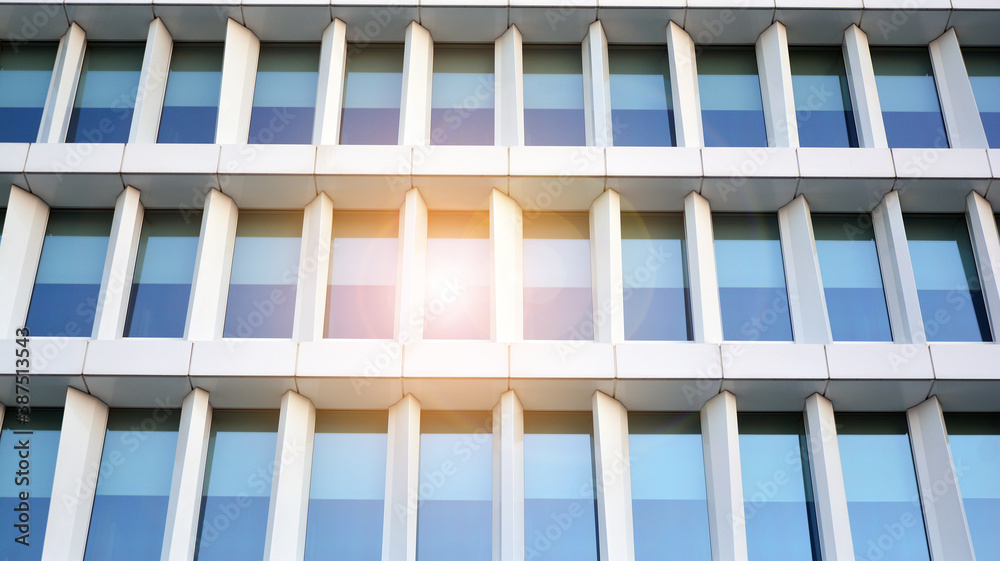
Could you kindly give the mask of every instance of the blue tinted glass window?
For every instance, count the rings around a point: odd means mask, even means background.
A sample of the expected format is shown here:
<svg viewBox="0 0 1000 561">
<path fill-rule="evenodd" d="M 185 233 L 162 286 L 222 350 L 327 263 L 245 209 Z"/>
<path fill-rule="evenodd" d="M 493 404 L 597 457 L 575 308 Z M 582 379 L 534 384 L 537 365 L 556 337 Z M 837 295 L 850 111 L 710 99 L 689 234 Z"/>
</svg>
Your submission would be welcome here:
<svg viewBox="0 0 1000 561">
<path fill-rule="evenodd" d="M 231 561 L 237 559 L 263 559 L 277 441 L 278 413 L 270 411 L 234 411 L 216 410 L 213 414 L 195 553 L 195 561 Z"/>
<path fill-rule="evenodd" d="M 906 215 L 904 221 L 908 244 L 927 341 L 991 341 L 992 337 L 967 226 L 964 216 L 930 216 Z"/>
<path fill-rule="evenodd" d="M 393 145 L 398 143 L 402 87 L 402 77 L 404 50 L 402 46 L 391 45 L 381 46 L 366 45 L 362 46 L 348 45 L 346 79 L 340 137 L 340 144 Z"/>
<path fill-rule="evenodd" d="M 313 132 L 318 82 L 319 46 L 270 45 L 264 44 L 260 48 L 248 142 L 252 144 L 312 144 Z"/>
<path fill-rule="evenodd" d="M 5 42 L 0 44 L 0 124 L 0 142 L 35 142 L 38 136 L 39 127 L 55 61 L 56 46 L 47 44 L 25 45 L 15 45 Z"/>
<path fill-rule="evenodd" d="M 15 552 L 17 561 L 40 561 L 46 532 L 62 419 L 62 411 L 33 408 L 28 415 L 28 422 L 21 423 L 14 405 L 7 408 L 0 434 L 0 471 L 6 475 L 0 479 L 0 541 L 5 552 Z M 30 457 L 29 473 L 18 475 L 21 455 L 26 449 Z M 21 492 L 28 493 L 28 501 L 22 501 L 19 497 Z"/>
<path fill-rule="evenodd" d="M 1000 533 L 996 532 L 1000 524 L 1000 415 L 948 414 L 946 418 L 949 442 L 971 536 L 977 559 L 1000 559 Z"/>
<path fill-rule="evenodd" d="M 494 45 L 487 46 L 441 47 L 434 49 L 431 119 L 431 143 L 445 145 L 494 145 Z"/>
<path fill-rule="evenodd" d="M 871 218 L 867 215 L 818 215 L 814 214 L 812 218 L 816 248 L 822 276 L 829 319 L 834 341 L 892 341 L 881 273 Z"/>
<path fill-rule="evenodd" d="M 887 140 L 890 148 L 922 148 L 927 147 L 948 148 L 949 144 L 945 130 L 928 51 L 924 49 L 890 49 L 872 48 L 871 54 Z"/>
<path fill-rule="evenodd" d="M 423 561 L 458 559 L 465 561 L 489 561 L 492 557 L 492 468 L 493 464 L 492 415 L 486 412 L 480 413 L 450 412 L 446 413 L 426 412 L 421 414 L 418 517 L 417 526 L 417 559 Z"/>
<path fill-rule="evenodd" d="M 857 559 L 879 559 L 883 561 L 928 561 L 929 557 L 905 416 L 901 414 L 869 415 L 837 413 L 838 440 L 855 555 Z"/>
<path fill-rule="evenodd" d="M 724 336 L 728 340 L 792 341 L 792 334 L 777 217 L 769 214 L 727 215 L 713 216 L 716 258 Z"/>
<path fill-rule="evenodd" d="M 628 413 L 634 543 L 636 561 L 708 561 L 712 559 L 711 550 L 703 449 L 698 414 L 658 414 Z"/>
<path fill-rule="evenodd" d="M 157 141 L 161 143 L 214 143 L 218 113 L 223 55 L 223 45 L 201 45 L 180 43 L 174 45 L 171 56 L 169 72 Z"/>
<path fill-rule="evenodd" d="M 611 48 L 609 52 L 610 96 L 612 116 L 613 144 L 617 146 L 672 146 L 676 145 L 674 125 L 668 54 L 665 49 Z"/>
<path fill-rule="evenodd" d="M 317 412 L 306 535 L 305 561 L 324 561 L 330 559 L 349 559 L 357 561 L 380 561 L 382 556 L 382 536 L 387 453 L 387 412 L 332 412 Z"/>
<path fill-rule="evenodd" d="M 292 333 L 297 285 L 303 212 L 244 211 L 240 213 L 237 228 L 224 331 L 224 337 L 255 338 L 289 338 Z"/>
<path fill-rule="evenodd" d="M 200 231 L 201 213 L 182 211 L 146 211 L 144 214 L 124 331 L 126 337 L 184 337 L 188 306 Z"/>
<path fill-rule="evenodd" d="M 142 411 L 110 411 L 86 548 L 85 561 L 155 561 L 160 559 L 177 444 L 180 411 L 159 409 Z"/>
<path fill-rule="evenodd" d="M 767 146 L 767 140 L 757 63 L 753 48 L 704 48 L 697 56 L 698 78 L 705 146 L 735 146 L 744 147 Z"/>
<path fill-rule="evenodd" d="M 1000 51 L 981 49 L 963 49 L 963 56 L 982 122 L 990 148 L 1000 148 Z"/>
<path fill-rule="evenodd" d="M 326 325 L 326 338 L 369 338 L 392 339 L 394 331 L 394 311 L 398 239 L 398 213 L 374 211 L 341 211 L 334 214 Z"/>
<path fill-rule="evenodd" d="M 689 340 L 691 336 L 690 317 L 690 304 L 684 248 L 684 224 L 682 215 L 661 213 L 622 213 L 621 217 L 625 331 L 626 340 Z"/>
<path fill-rule="evenodd" d="M 524 412 L 524 477 L 525 559 L 544 561 L 597 561 L 599 549 L 597 527 L 597 502 L 595 492 L 595 472 L 593 458 L 592 416 L 588 413 L 558 413 Z"/>
<path fill-rule="evenodd" d="M 526 146 L 582 146 L 586 144 L 582 66 L 582 55 L 579 47 L 557 47 L 525 46 L 523 50 L 524 134 Z"/>
<path fill-rule="evenodd" d="M 56 336 L 89 337 L 92 331 L 108 247 L 113 214 L 107 211 L 77 211 L 51 210 L 26 321 L 26 325 L 33 336 Z"/>
<path fill-rule="evenodd" d="M 139 82 L 145 47 L 140 44 L 92 44 L 87 45 L 85 57 L 66 138 L 66 142 L 111 143 L 123 143 L 128 141 Z"/>
<path fill-rule="evenodd" d="M 858 142 L 856 127 L 842 52 L 839 48 L 798 48 L 789 50 L 797 125 L 800 147 L 858 147 Z"/>
<path fill-rule="evenodd" d="M 424 337 L 431 339 L 490 339 L 490 264 L 489 215 L 485 212 L 431 212 L 428 216 L 428 229 L 425 298 Z"/>
<path fill-rule="evenodd" d="M 529 216 L 526 212 L 523 225 L 524 325 L 524 338 L 528 340 L 594 340 L 589 231 L 589 217 L 587 213 L 536 213 Z"/>
</svg>

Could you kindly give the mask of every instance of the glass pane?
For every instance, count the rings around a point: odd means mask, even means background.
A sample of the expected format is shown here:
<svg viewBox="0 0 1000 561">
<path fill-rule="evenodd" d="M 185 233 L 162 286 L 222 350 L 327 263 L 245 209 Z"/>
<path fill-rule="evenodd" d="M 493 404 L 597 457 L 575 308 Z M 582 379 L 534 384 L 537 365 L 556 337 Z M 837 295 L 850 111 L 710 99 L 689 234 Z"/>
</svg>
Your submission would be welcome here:
<svg viewBox="0 0 1000 561">
<path fill-rule="evenodd" d="M 993 341 L 968 230 L 964 216 L 931 216 L 905 215 L 904 221 L 909 249 L 927 341 Z"/>
<path fill-rule="evenodd" d="M 1000 51 L 981 49 L 963 49 L 962 53 L 966 66 L 976 102 L 989 144 L 990 148 L 1000 148 Z"/>
<path fill-rule="evenodd" d="M 387 434 L 388 414 L 384 412 L 342 412 L 322 411 L 317 413 L 306 536 L 305 561 L 325 561 L 331 559 L 348 559 L 356 561 L 380 561 L 382 553 L 383 514 L 387 459 Z"/>
<path fill-rule="evenodd" d="M 977 559 L 983 560 L 1000 559 L 1000 533 L 996 532 L 1000 524 L 1000 416 L 993 414 L 978 415 L 966 414 L 946 414 L 946 421 L 949 441 L 970 532 Z"/>
<path fill-rule="evenodd" d="M 745 215 L 713 215 L 717 269 L 724 336 L 728 340 L 792 341 L 792 335 L 777 216 L 769 214 L 749 214 Z"/>
<path fill-rule="evenodd" d="M 54 336 L 89 337 L 92 331 L 107 252 L 113 214 L 108 211 L 81 211 L 51 210 L 26 321 L 26 325 L 33 336 Z"/>
<path fill-rule="evenodd" d="M 162 143 L 214 143 L 218 114 L 223 56 L 223 44 L 203 45 L 178 43 L 173 47 L 157 142 Z"/>
<path fill-rule="evenodd" d="M 196 561 L 231 561 L 237 559 L 263 559 L 265 540 L 277 441 L 278 411 L 236 411 L 216 410 L 213 414 L 195 556 Z"/>
<path fill-rule="evenodd" d="M 144 44 L 97 44 L 91 43 L 87 47 L 67 134 L 66 142 L 112 143 L 128 142 L 144 53 Z"/>
<path fill-rule="evenodd" d="M 426 412 L 421 414 L 418 517 L 417 528 L 417 559 L 424 561 L 458 560 L 467 561 L 489 561 L 492 557 L 492 468 L 493 464 L 492 415 L 487 412 Z"/>
<path fill-rule="evenodd" d="M 139 411 L 115 410 L 110 411 L 86 548 L 85 561 L 156 561 L 160 558 L 177 445 L 180 411 L 158 410 Z"/>
<path fill-rule="evenodd" d="M 684 248 L 684 222 L 681 214 L 623 212 L 621 217 L 625 331 L 627 340 L 690 340 L 691 334 L 690 304 Z"/>
<path fill-rule="evenodd" d="M 588 413 L 558 413 L 524 412 L 524 473 L 525 559 L 541 561 L 598 561 L 597 505 L 595 490 L 595 472 L 593 460 L 592 416 Z"/>
<path fill-rule="evenodd" d="M 263 211 L 243 211 L 239 215 L 225 321 L 224 337 L 257 338 L 289 338 L 292 334 L 297 285 L 303 213 L 299 211 L 285 212 Z"/>
<path fill-rule="evenodd" d="M 636 561 L 708 561 L 712 559 L 711 550 L 703 449 L 698 414 L 658 414 L 628 413 L 634 542 Z"/>
<path fill-rule="evenodd" d="M 402 86 L 402 78 L 404 50 L 402 46 L 348 45 L 346 80 L 340 139 L 341 144 L 395 145 L 398 141 Z"/>
<path fill-rule="evenodd" d="M 369 338 L 392 339 L 394 331 L 394 311 L 398 239 L 398 213 L 373 211 L 336 211 L 334 215 L 332 248 L 326 324 L 326 338 Z"/>
<path fill-rule="evenodd" d="M 201 212 L 175 211 L 146 211 L 143 217 L 142 227 L 124 332 L 126 337 L 184 337 L 184 332 L 200 232 Z"/>
<path fill-rule="evenodd" d="M 439 47 L 434 49 L 431 120 L 431 143 L 446 145 L 494 145 L 494 45 L 487 46 Z"/>
<path fill-rule="evenodd" d="M 524 133 L 526 146 L 582 146 L 586 144 L 583 97 L 582 55 L 579 46 L 569 47 L 526 46 L 523 49 Z"/>
<path fill-rule="evenodd" d="M 610 89 L 613 130 L 613 146 L 672 146 L 676 144 L 674 127 L 668 53 L 665 49 L 610 48 L 609 53 Z"/>
<path fill-rule="evenodd" d="M 846 75 L 846 71 L 841 48 L 794 48 L 789 50 L 798 133 L 800 145 L 804 147 L 858 147 L 858 142 L 856 127 Z"/>
<path fill-rule="evenodd" d="M 525 340 L 593 340 L 593 307 L 591 287 L 591 273 L 589 231 L 589 217 L 587 213 L 525 213 L 523 222 L 524 336 Z"/>
<path fill-rule="evenodd" d="M 11 404 L 7 409 L 0 434 L 0 473 L 8 474 L 0 479 L 0 540 L 4 551 L 17 551 L 17 561 L 40 561 L 45 537 L 63 414 L 62 410 L 33 409 L 23 417 L 17 412 L 17 408 Z M 30 455 L 28 473 L 17 474 L 23 470 L 21 454 L 26 451 Z M 28 493 L 28 500 L 23 502 L 20 498 L 20 493 Z"/>
<path fill-rule="evenodd" d="M 928 147 L 949 148 L 928 51 L 924 48 L 912 49 L 895 49 L 871 48 L 871 55 L 886 134 L 890 148 L 921 148 Z"/>
<path fill-rule="evenodd" d="M 870 215 L 823 215 L 814 214 L 812 218 L 816 249 L 821 270 L 829 319 L 834 341 L 892 341 L 882 278 L 876 249 L 875 238 Z"/>
<path fill-rule="evenodd" d="M 263 44 L 260 49 L 248 143 L 253 144 L 312 144 L 318 82 L 319 46 L 307 45 L 303 46 Z"/>
<path fill-rule="evenodd" d="M 757 63 L 753 48 L 703 48 L 697 56 L 698 80 L 705 143 L 706 147 L 725 146 L 752 147 L 767 146 L 767 141 Z"/>
<path fill-rule="evenodd" d="M 0 46 L 0 142 L 33 142 L 37 140 L 40 122 L 52 75 L 57 47 L 52 44 L 13 45 L 4 41 Z"/>
<path fill-rule="evenodd" d="M 430 339 L 490 339 L 490 263 L 489 216 L 487 212 L 432 212 L 428 213 L 428 228 L 425 300 L 424 337 Z"/>
</svg>

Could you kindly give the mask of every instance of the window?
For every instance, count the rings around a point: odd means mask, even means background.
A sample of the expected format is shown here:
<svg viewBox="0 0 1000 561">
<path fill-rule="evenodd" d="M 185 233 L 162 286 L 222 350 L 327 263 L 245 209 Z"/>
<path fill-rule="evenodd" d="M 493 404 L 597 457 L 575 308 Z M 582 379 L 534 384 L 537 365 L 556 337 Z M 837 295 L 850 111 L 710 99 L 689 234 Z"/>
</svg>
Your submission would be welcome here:
<svg viewBox="0 0 1000 561">
<path fill-rule="evenodd" d="M 177 443 L 180 412 L 159 410 L 112 410 L 109 415 L 86 548 L 85 561 L 158 561 L 161 553 Z"/>
<path fill-rule="evenodd" d="M 451 145 L 494 145 L 494 46 L 453 47 L 438 47 L 434 48 L 431 120 L 431 143 Z"/>
<path fill-rule="evenodd" d="M 612 116 L 613 146 L 672 146 L 676 144 L 671 93 L 668 52 L 664 49 L 612 48 L 609 52 L 610 88 L 610 97 Z"/>
<path fill-rule="evenodd" d="M 53 209 L 50 213 L 26 321 L 26 325 L 33 336 L 91 337 L 107 253 L 113 214 L 108 211 L 78 211 Z"/>
<path fill-rule="evenodd" d="M 215 143 L 220 96 L 223 55 L 223 45 L 206 45 L 177 43 L 173 46 L 157 142 L 162 143 Z"/>
<path fill-rule="evenodd" d="M 628 416 L 634 541 L 636 561 L 708 561 L 712 560 L 703 449 L 698 415 L 633 413 L 629 412 Z"/>
<path fill-rule="evenodd" d="M 425 298 L 425 320 L 424 337 L 430 339 L 490 339 L 490 265 L 489 214 L 485 212 L 432 212 L 428 213 L 428 229 Z"/>
<path fill-rule="evenodd" d="M 350 559 L 372 561 L 381 559 L 385 485 L 387 462 L 387 434 L 388 416 L 386 412 L 349 412 L 317 411 L 304 560 Z"/>
<path fill-rule="evenodd" d="M 170 337 L 179 338 L 184 336 L 188 307 L 200 232 L 201 212 L 151 210 L 144 213 L 124 332 L 126 337 Z"/>
<path fill-rule="evenodd" d="M 814 215 L 812 219 L 815 236 L 815 244 L 821 271 L 828 313 L 833 339 L 837 341 L 892 341 L 884 290 L 871 218 L 868 214 L 854 215 Z"/>
<path fill-rule="evenodd" d="M 627 340 L 691 340 L 690 296 L 688 288 L 684 242 L 684 224 L 682 214 L 652 213 L 623 213 L 621 218 L 625 332 Z"/>
<path fill-rule="evenodd" d="M 946 414 L 948 438 L 974 549 L 978 559 L 1000 559 L 1000 534 L 995 529 L 1000 526 L 1000 449 L 1000 416 L 993 414 L 974 415 L 970 414 Z"/>
<path fill-rule="evenodd" d="M 340 144 L 396 145 L 398 141 L 402 89 L 403 47 L 394 45 L 349 45 L 347 57 L 345 88 L 340 136 Z"/>
<path fill-rule="evenodd" d="M 524 339 L 529 340 L 593 340 L 593 306 L 591 286 L 591 266 L 588 213 L 525 213 L 523 225 L 524 323 Z"/>
<path fill-rule="evenodd" d="M 962 53 L 984 129 L 991 148 L 1000 148 L 1000 54 L 997 50 L 977 49 L 963 49 Z"/>
<path fill-rule="evenodd" d="M 292 334 L 299 265 L 303 213 L 299 211 L 242 211 L 239 216 L 225 320 L 224 337 L 259 338 L 290 338 Z"/>
<path fill-rule="evenodd" d="M 579 47 L 525 46 L 523 50 L 524 133 L 526 146 L 582 146 L 586 144 L 582 63 L 582 55 Z"/>
<path fill-rule="evenodd" d="M 421 416 L 418 517 L 417 524 L 417 559 L 425 561 L 452 559 L 466 561 L 488 561 L 492 558 L 493 470 L 492 415 L 487 412 L 476 413 L 458 412 L 423 412 Z"/>
<path fill-rule="evenodd" d="M 397 268 L 398 228 L 398 213 L 374 211 L 334 211 L 333 235 L 326 323 L 326 338 L 365 338 L 392 339 L 394 331 L 394 309 Z"/>
<path fill-rule="evenodd" d="M 312 46 L 263 44 L 260 48 L 248 142 L 252 144 L 311 144 L 313 140 L 313 131 L 318 84 L 319 46 Z"/>
<path fill-rule="evenodd" d="M 871 54 L 887 140 L 890 148 L 923 148 L 928 147 L 949 148 L 928 51 L 924 48 L 912 49 L 882 49 L 872 48 Z"/>
<path fill-rule="evenodd" d="M 733 340 L 792 341 L 792 334 L 777 217 L 771 214 L 722 214 L 713 217 L 717 269 L 724 338 Z"/>
<path fill-rule="evenodd" d="M 904 222 L 925 332 L 928 341 L 993 341 L 968 230 L 964 216 L 904 215 Z"/>
<path fill-rule="evenodd" d="M 697 56 L 698 79 L 705 147 L 760 147 L 767 146 L 767 141 L 761 91 L 754 48 L 713 48 L 705 47 Z"/>
<path fill-rule="evenodd" d="M 66 142 L 111 143 L 128 142 L 144 54 L 144 46 L 140 44 L 113 44 L 91 43 L 87 47 L 67 134 Z"/>
<path fill-rule="evenodd" d="M 48 44 L 13 45 L 4 41 L 0 46 L 0 124 L 0 142 L 34 142 L 38 139 L 39 128 L 55 62 L 56 46 Z"/>
<path fill-rule="evenodd" d="M 839 48 L 794 48 L 789 51 L 798 135 L 800 147 L 859 147 L 858 138 L 842 52 Z"/>
</svg>

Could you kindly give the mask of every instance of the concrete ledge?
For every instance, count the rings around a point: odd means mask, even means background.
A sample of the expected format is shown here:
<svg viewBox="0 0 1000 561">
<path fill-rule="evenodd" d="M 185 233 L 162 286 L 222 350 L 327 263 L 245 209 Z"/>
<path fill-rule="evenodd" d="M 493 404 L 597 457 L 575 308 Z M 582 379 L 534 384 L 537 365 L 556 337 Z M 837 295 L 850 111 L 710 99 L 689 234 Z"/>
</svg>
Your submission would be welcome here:
<svg viewBox="0 0 1000 561">
<path fill-rule="evenodd" d="M 617 369 L 617 378 L 614 397 L 630 410 L 643 411 L 697 411 L 707 401 L 719 393 L 722 382 L 722 367 L 719 345 L 681 342 L 636 342 L 617 343 L 615 350 Z"/>
<path fill-rule="evenodd" d="M 723 380 L 727 379 L 826 380 L 828 376 L 826 359 L 823 345 L 795 343 L 751 343 L 723 343 L 721 351 L 723 356 L 732 357 L 723 364 Z"/>
<path fill-rule="evenodd" d="M 126 338 L 118 340 L 93 340 L 89 342 L 83 369 L 84 375 L 101 374 L 116 374 L 142 376 L 187 376 L 191 360 L 192 342 L 181 340 L 146 338 Z"/>
<path fill-rule="evenodd" d="M 326 340 L 299 343 L 299 349 L 295 382 L 299 392 L 310 399 L 318 409 L 386 409 L 403 397 L 401 376 L 402 366 L 403 346 L 392 340 Z"/>
<path fill-rule="evenodd" d="M 113 207 L 116 198 L 125 187 L 120 174 L 125 144 L 52 143 L 35 143 L 30 146 L 25 166 L 26 180 L 31 191 L 53 207 Z"/>
<path fill-rule="evenodd" d="M 16 185 L 27 190 L 27 184 L 24 173 L 29 147 L 29 143 L 2 143 L 0 146 L 0 185 L 6 187 L 10 185 Z M 5 198 L 10 194 L 5 188 Z"/>
<path fill-rule="evenodd" d="M 508 148 L 501 146 L 420 146 L 413 149 L 413 186 L 419 188 L 429 207 L 442 210 L 483 210 L 489 208 L 489 194 L 494 187 L 506 194 L 508 190 Z"/>
<path fill-rule="evenodd" d="M 317 195 L 314 173 L 317 148 L 311 145 L 248 145 L 221 145 L 218 173 L 220 186 L 223 192 L 231 197 L 240 208 L 301 209 Z"/>
<path fill-rule="evenodd" d="M 403 359 L 403 378 L 507 378 L 509 370 L 508 359 L 508 344 L 485 341 L 424 341 L 406 344 Z"/>
<path fill-rule="evenodd" d="M 608 147 L 606 151 L 608 188 L 618 191 L 622 198 L 623 207 L 640 209 L 648 211 L 683 211 L 683 197 L 692 191 L 697 191 L 701 188 L 702 176 L 700 149 L 680 147 Z"/>
<path fill-rule="evenodd" d="M 406 191 L 411 188 L 412 148 L 407 146 L 342 146 L 318 146 L 315 171 L 317 190 L 328 194 L 333 200 L 335 209 L 398 209 L 402 204 Z"/>
<path fill-rule="evenodd" d="M 536 342 L 514 343 L 510 345 L 510 378 L 615 378 L 614 349 L 612 345 L 577 341 Z"/>
<path fill-rule="evenodd" d="M 929 347 L 935 378 L 939 380 L 992 380 L 1000 383 L 1000 345 L 988 343 L 931 343 Z"/>
<path fill-rule="evenodd" d="M 193 343 L 190 370 L 190 376 L 240 376 L 244 377 L 265 376 L 286 376 L 290 379 L 294 375 L 297 353 L 297 344 L 289 340 L 261 339 L 224 339 L 216 341 L 197 341 Z"/>
<path fill-rule="evenodd" d="M 126 144 L 122 166 L 122 176 L 125 183 L 140 190 L 142 203 L 147 208 L 168 207 L 203 208 L 206 193 L 219 185 L 217 172 L 219 165 L 220 145 L 208 144 Z"/>
<path fill-rule="evenodd" d="M 167 409 L 180 409 L 182 400 L 192 389 L 188 375 L 160 376 L 118 374 L 120 375 L 85 375 L 86 385 L 90 393 L 112 407 L 137 407 Z"/>
<path fill-rule="evenodd" d="M 705 176 L 700 193 L 711 202 L 714 211 L 775 211 L 792 200 L 797 190 L 799 172 L 795 148 L 702 148 L 702 162 Z"/>
<path fill-rule="evenodd" d="M 799 148 L 796 151 L 801 175 L 797 195 L 805 195 L 813 212 L 870 212 L 892 188 L 896 179 L 891 149 L 867 148 Z"/>
</svg>

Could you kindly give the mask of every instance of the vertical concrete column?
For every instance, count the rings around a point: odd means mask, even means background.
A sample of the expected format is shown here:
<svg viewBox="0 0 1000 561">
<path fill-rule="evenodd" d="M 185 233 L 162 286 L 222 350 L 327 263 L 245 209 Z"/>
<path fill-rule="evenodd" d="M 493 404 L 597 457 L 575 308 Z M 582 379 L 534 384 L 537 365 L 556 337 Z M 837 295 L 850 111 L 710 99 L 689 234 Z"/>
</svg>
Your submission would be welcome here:
<svg viewBox="0 0 1000 561">
<path fill-rule="evenodd" d="M 294 317 L 293 340 L 300 341 L 310 341 L 322 339 L 324 330 L 329 279 L 332 237 L 333 203 L 326 193 L 322 193 L 305 207 Z"/>
<path fill-rule="evenodd" d="M 945 33 L 929 44 L 929 52 L 944 122 L 951 148 L 989 148 L 985 132 L 956 34 L 953 28 L 949 28 Z"/>
<path fill-rule="evenodd" d="M 127 186 L 117 199 L 99 296 L 96 309 L 94 332 L 95 339 L 108 340 L 122 338 L 127 312 L 144 212 L 144 208 L 140 201 L 140 194 L 138 190 Z"/>
<path fill-rule="evenodd" d="M 589 211 L 592 278 L 593 286 L 593 304 L 594 340 L 601 343 L 616 343 L 624 341 L 624 323 L 623 278 L 621 244 L 621 220 L 620 197 L 615 190 L 607 190 L 594 201 Z"/>
<path fill-rule="evenodd" d="M 972 561 L 976 559 L 949 443 L 941 406 L 935 395 L 907 411 L 907 419 L 921 504 L 932 561 Z"/>
<path fill-rule="evenodd" d="M 59 143 L 65 141 L 81 72 L 87 43 L 85 32 L 74 21 L 60 40 L 53 70 L 40 124 L 37 143 Z"/>
<path fill-rule="evenodd" d="M 781 245 L 793 332 L 796 342 L 825 344 L 833 341 L 826 305 L 825 294 L 815 247 L 815 239 L 809 206 L 804 196 L 800 195 L 778 211 Z"/>
<path fill-rule="evenodd" d="M 768 145 L 772 147 L 799 147 L 795 108 L 786 29 L 782 23 L 776 21 L 758 37 L 755 48 L 762 96 Z"/>
<path fill-rule="evenodd" d="M 495 42 L 495 144 L 499 146 L 524 146 L 523 60 L 521 32 L 512 24 Z"/>
<path fill-rule="evenodd" d="M 592 397 L 594 424 L 594 441 L 597 487 L 600 561 L 634 561 L 634 548 L 631 479 L 630 472 L 627 410 L 621 403 L 598 390 Z"/>
<path fill-rule="evenodd" d="M 826 561 L 855 561 L 850 524 L 833 407 L 830 401 L 817 393 L 807 398 L 804 413 L 805 430 L 808 444 L 809 464 L 822 559 Z"/>
<path fill-rule="evenodd" d="M 238 210 L 233 200 L 220 191 L 212 189 L 206 198 L 203 214 L 191 292 L 191 298 L 186 323 L 185 338 L 189 340 L 204 341 L 219 339 L 223 332 L 237 226 Z"/>
<path fill-rule="evenodd" d="M 248 142 L 249 131 L 259 53 L 260 41 L 250 30 L 229 18 L 227 25 L 220 93 L 220 99 L 226 101 L 219 106 L 216 134 L 216 144 L 244 144 Z"/>
<path fill-rule="evenodd" d="M 129 137 L 129 142 L 138 143 L 156 143 L 172 54 L 173 38 L 159 17 L 150 22 L 137 95 Z"/>
<path fill-rule="evenodd" d="M 11 186 L 2 235 L 0 239 L 0 336 L 13 339 L 16 329 L 22 327 L 26 318 L 45 234 L 50 207 L 39 198 L 16 186 Z"/>
<path fill-rule="evenodd" d="M 888 146 L 869 48 L 867 36 L 858 26 L 852 24 L 845 32 L 842 48 L 846 67 L 847 78 L 852 105 L 854 109 L 859 145 L 863 148 L 887 148 Z"/>
<path fill-rule="evenodd" d="M 882 273 L 891 328 L 895 342 L 904 343 L 925 343 L 926 341 L 914 275 L 897 191 L 890 191 L 872 212 L 873 227 L 880 266 Z"/>
<path fill-rule="evenodd" d="M 585 121 L 586 140 L 588 146 L 611 146 L 613 142 L 610 94 L 610 86 L 607 38 L 600 20 L 591 23 L 582 44 Z"/>
<path fill-rule="evenodd" d="M 710 203 L 696 192 L 691 192 L 684 198 L 685 245 L 690 289 L 693 341 L 704 343 L 721 343 L 723 339 L 721 308 L 714 247 L 714 235 Z"/>
<path fill-rule="evenodd" d="M 420 404 L 412 395 L 408 394 L 389 409 L 387 471 L 382 547 L 382 561 L 416 561 L 417 506 L 419 482 Z"/>
<path fill-rule="evenodd" d="M 401 145 L 430 145 L 431 95 L 434 44 L 429 32 L 415 21 L 410 23 L 405 32 L 403 81 L 399 136 Z"/>
<path fill-rule="evenodd" d="M 213 409 L 209 401 L 209 393 L 196 387 L 185 398 L 182 404 L 178 433 L 177 449 L 174 464 L 161 557 L 161 561 L 192 561 L 195 551 Z"/>
<path fill-rule="evenodd" d="M 307 398 L 289 389 L 282 397 L 280 412 L 276 455 L 264 552 L 264 561 L 304 560 L 307 514 L 308 509 L 315 428 L 316 411 L 312 402 Z"/>
<path fill-rule="evenodd" d="M 502 343 L 519 342 L 523 340 L 523 224 L 522 210 L 517 202 L 494 188 L 490 196 L 491 292 L 491 340 Z"/>
<path fill-rule="evenodd" d="M 713 561 L 748 561 L 745 521 L 736 404 L 735 396 L 726 390 L 704 404 L 700 414 L 705 464 L 710 536 L 712 547 Z"/>
<path fill-rule="evenodd" d="M 51 492 L 51 498 L 41 561 L 81 561 L 84 556 L 108 420 L 108 406 L 96 398 L 73 388 L 67 388 L 67 392 Z"/>
<path fill-rule="evenodd" d="M 982 289 L 995 342 L 1000 334 L 1000 284 L 998 284 L 998 272 L 1000 272 L 1000 242 L 995 215 L 991 205 L 984 197 L 973 191 L 966 198 L 966 216 Z"/>
<path fill-rule="evenodd" d="M 523 561 L 525 556 L 524 535 L 524 430 L 522 405 L 514 391 L 506 391 L 501 397 L 493 412 L 493 559 L 497 561 Z"/>
<path fill-rule="evenodd" d="M 395 339 L 403 343 L 423 340 L 424 301 L 426 276 L 427 228 L 427 206 L 417 189 L 410 189 L 400 210 L 399 242 L 396 287 Z"/>
<path fill-rule="evenodd" d="M 671 20 L 666 28 L 672 102 L 674 114 L 675 134 L 678 147 L 699 147 L 704 146 L 696 57 L 696 49 L 693 40 L 688 33 Z"/>
<path fill-rule="evenodd" d="M 346 24 L 341 20 L 335 18 L 322 35 L 313 141 L 317 145 L 338 145 L 342 113 L 343 95 L 346 76 L 347 35 Z"/>
</svg>

